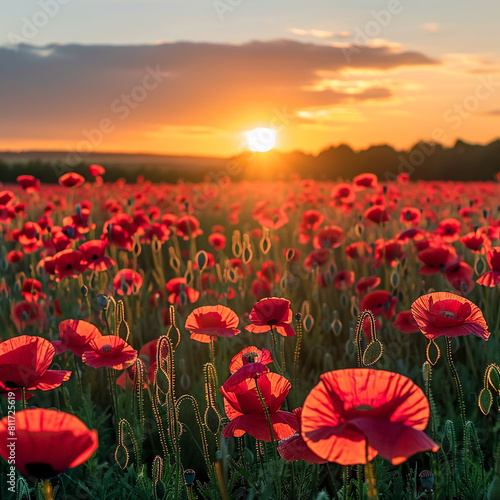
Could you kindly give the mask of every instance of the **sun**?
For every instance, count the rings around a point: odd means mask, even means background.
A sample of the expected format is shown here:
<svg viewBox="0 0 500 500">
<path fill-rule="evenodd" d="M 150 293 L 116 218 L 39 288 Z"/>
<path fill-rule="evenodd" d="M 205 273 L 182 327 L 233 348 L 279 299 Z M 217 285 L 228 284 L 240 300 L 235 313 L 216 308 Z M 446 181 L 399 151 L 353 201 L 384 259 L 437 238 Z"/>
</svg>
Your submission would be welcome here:
<svg viewBox="0 0 500 500">
<path fill-rule="evenodd" d="M 275 146 L 276 142 L 276 137 L 277 133 L 274 129 L 260 127 L 250 131 L 246 132 L 247 143 L 250 150 L 260 152 L 266 152 L 271 150 Z"/>
</svg>

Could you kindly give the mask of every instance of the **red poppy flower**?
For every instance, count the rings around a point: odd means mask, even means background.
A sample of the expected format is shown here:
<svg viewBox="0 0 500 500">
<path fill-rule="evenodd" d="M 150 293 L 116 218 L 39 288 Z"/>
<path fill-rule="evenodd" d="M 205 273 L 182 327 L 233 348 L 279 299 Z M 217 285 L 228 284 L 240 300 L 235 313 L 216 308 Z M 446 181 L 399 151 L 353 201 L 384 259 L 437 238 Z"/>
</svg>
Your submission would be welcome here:
<svg viewBox="0 0 500 500">
<path fill-rule="evenodd" d="M 473 334 L 487 341 L 490 334 L 487 329 L 487 325 L 480 309 L 473 303 L 469 300 L 461 296 L 446 292 L 434 292 L 422 296 L 412 303 L 411 310 L 413 315 L 420 329 L 425 336 L 431 340 L 443 335 L 451 337 Z"/>
<path fill-rule="evenodd" d="M 142 276 L 134 270 L 130 269 L 124 269 L 117 272 L 113 279 L 113 286 L 115 291 L 120 295 L 128 295 L 137 294 L 142 286 L 143 280 Z"/>
<path fill-rule="evenodd" d="M 246 380 L 251 379 L 256 379 L 265 374 L 269 373 L 269 369 L 265 364 L 257 362 L 248 362 L 232 374 L 224 383 L 222 387 L 226 391 L 232 391 L 236 387 Z"/>
<path fill-rule="evenodd" d="M 108 335 L 106 336 L 96 337 L 88 343 L 91 350 L 84 352 L 82 356 L 82 361 L 89 366 L 94 368 L 109 367 L 117 370 L 121 370 L 127 368 L 133 364 L 137 357 L 137 351 L 135 350 L 121 338 L 115 335 Z"/>
<path fill-rule="evenodd" d="M 261 350 L 254 346 L 248 346 L 242 350 L 232 358 L 229 367 L 229 372 L 232 374 L 248 363 L 259 363 L 267 365 L 273 362 L 270 352 L 266 349 Z"/>
<path fill-rule="evenodd" d="M 404 243 L 408 242 L 410 240 L 419 241 L 423 239 L 424 235 L 425 234 L 423 230 L 416 228 L 412 228 L 406 230 L 399 233 L 395 236 L 395 239 Z"/>
<path fill-rule="evenodd" d="M 61 340 L 52 342 L 56 353 L 59 354 L 69 349 L 76 356 L 82 357 L 83 353 L 92 349 L 89 346 L 89 342 L 94 339 L 102 336 L 101 332 L 92 324 L 82 320 L 75 320 L 71 319 L 62 321 L 59 325 L 59 333 Z"/>
<path fill-rule="evenodd" d="M 417 225 L 421 220 L 422 215 L 420 210 L 418 208 L 410 207 L 406 207 L 402 209 L 400 216 L 400 222 L 406 224 L 410 224 Z"/>
<path fill-rule="evenodd" d="M 45 322 L 45 314 L 36 302 L 22 301 L 11 306 L 11 317 L 14 324 L 19 332 L 22 333 L 27 326 L 36 326 L 37 330 L 41 330 Z"/>
<path fill-rule="evenodd" d="M 249 317 L 251 324 L 245 327 L 247 331 L 254 333 L 262 333 L 271 331 L 272 328 L 275 328 L 277 332 L 286 337 L 295 336 L 295 332 L 290 324 L 293 318 L 293 314 L 290 308 L 290 302 L 286 299 L 273 297 L 271 298 L 265 298 L 254 304 Z"/>
<path fill-rule="evenodd" d="M 306 210 L 302 215 L 300 227 L 300 232 L 307 232 L 314 231 L 323 223 L 324 217 L 322 213 L 317 210 Z"/>
<path fill-rule="evenodd" d="M 13 251 L 15 250 L 11 251 L 7 254 L 7 261 L 10 263 L 18 263 L 22 261 L 24 255 L 23 252 L 19 251 Z"/>
<path fill-rule="evenodd" d="M 272 260 L 263 262 L 260 270 L 256 272 L 257 278 L 271 282 L 278 282 L 280 278 L 280 274 L 276 268 L 276 264 Z"/>
<path fill-rule="evenodd" d="M 149 376 L 144 381 L 144 388 L 148 388 L 148 383 L 150 384 L 154 383 L 156 369 L 157 365 L 156 360 L 157 354 L 158 338 L 143 345 L 139 352 L 138 358 L 139 358 L 144 362 L 147 375 Z M 127 387 L 132 388 L 136 375 L 137 364 L 135 363 L 128 368 L 117 378 L 116 383 L 124 389 Z"/>
<path fill-rule="evenodd" d="M 269 442 L 272 438 L 264 410 L 256 389 L 257 383 L 269 415 L 273 430 L 273 439 L 283 439 L 292 435 L 298 430 L 298 423 L 296 417 L 291 413 L 279 410 L 291 387 L 290 382 L 285 378 L 275 373 L 267 373 L 256 379 L 252 378 L 246 379 L 226 391 L 222 386 L 220 390 L 224 398 L 224 404 L 226 415 L 230 421 L 223 429 L 223 434 L 225 438 L 242 436 L 246 433 L 252 435 L 255 439 Z"/>
<path fill-rule="evenodd" d="M 342 203 L 348 204 L 354 202 L 356 198 L 356 193 L 351 184 L 345 183 L 341 183 L 335 186 L 334 186 L 329 196 L 334 200 L 338 200 Z"/>
<path fill-rule="evenodd" d="M 78 274 L 86 270 L 87 264 L 83 253 L 77 250 L 70 249 L 66 249 L 54 255 L 55 272 L 57 276 L 56 280 L 59 281 L 65 277 L 77 278 Z"/>
<path fill-rule="evenodd" d="M 167 213 L 161 217 L 161 224 L 168 228 L 176 223 L 177 219 L 177 217 L 175 214 Z"/>
<path fill-rule="evenodd" d="M 224 250 L 224 249 L 226 245 L 226 238 L 224 234 L 220 233 L 213 233 L 208 237 L 208 241 L 210 245 L 212 245 L 215 250 Z"/>
<path fill-rule="evenodd" d="M 458 291 L 464 293 L 468 293 L 474 288 L 474 283 L 472 279 L 474 272 L 472 267 L 468 264 L 461 261 L 457 261 L 445 267 L 444 272 L 447 281 Z"/>
<path fill-rule="evenodd" d="M 370 319 L 368 317 L 364 317 L 362 325 L 362 329 L 365 336 L 367 342 L 370 342 L 372 339 L 372 328 Z M 381 325 L 380 321 L 376 318 L 375 319 L 375 329 L 377 332 L 380 331 Z"/>
<path fill-rule="evenodd" d="M 361 301 L 361 310 L 369 310 L 376 316 L 384 316 L 386 319 L 390 319 L 394 315 L 397 298 L 393 296 L 388 292 L 384 290 L 376 290 L 365 295 Z"/>
<path fill-rule="evenodd" d="M 16 400 L 20 400 L 22 396 L 21 387 L 29 391 L 37 389 L 44 391 L 50 390 L 61 385 L 63 381 L 69 380 L 71 372 L 63 370 L 48 370 L 56 351 L 50 342 L 40 337 L 22 335 L 0 343 L 0 392 L 5 398 L 7 392 L 14 392 Z M 26 393 L 26 398 L 31 397 L 32 393 Z"/>
<path fill-rule="evenodd" d="M 345 247 L 346 255 L 349 259 L 358 259 L 361 263 L 366 261 L 368 257 L 373 253 L 372 249 L 370 245 L 364 241 L 359 241 L 349 245 Z"/>
<path fill-rule="evenodd" d="M 41 297 L 42 299 L 46 298 L 46 294 L 42 292 L 42 285 L 39 281 L 35 279 L 27 278 L 24 282 L 21 290 L 21 294 L 26 301 L 31 302 L 37 302 Z"/>
<path fill-rule="evenodd" d="M 440 235 L 443 240 L 444 241 L 449 243 L 458 240 L 461 227 L 461 222 L 456 219 L 448 218 L 443 220 L 439 223 L 438 227 L 435 232 L 436 234 Z"/>
<path fill-rule="evenodd" d="M 302 412 L 302 407 L 298 407 L 293 412 L 297 419 L 299 427 L 298 433 L 279 442 L 277 449 L 280 455 L 284 460 L 289 462 L 294 461 L 303 460 L 310 464 L 317 463 L 323 464 L 328 462 L 328 460 L 322 458 L 317 455 L 308 447 L 301 434 L 302 428 L 301 416 Z"/>
<path fill-rule="evenodd" d="M 275 230 L 280 228 L 289 222 L 288 216 L 284 210 L 280 207 L 267 207 L 253 216 L 258 222 L 261 225 Z"/>
<path fill-rule="evenodd" d="M 394 465 L 399 465 L 415 454 L 426 451 L 436 452 L 440 447 L 422 432 L 427 426 L 429 415 L 429 404 L 422 390 L 409 379 L 399 374 L 386 371 L 362 368 L 364 369 L 347 369 L 328 372 L 321 375 L 321 380 L 308 395 L 303 406 L 302 415 L 302 436 L 308 447 L 321 458 L 344 465 L 365 464 L 379 454 Z"/>
<path fill-rule="evenodd" d="M 340 290 L 345 290 L 353 286 L 355 279 L 355 275 L 353 271 L 341 270 L 335 274 L 334 281 L 334 287 Z"/>
<path fill-rule="evenodd" d="M 12 456 L 9 444 L 15 442 L 15 467 L 25 476 L 31 476 L 40 479 L 46 479 L 57 476 L 69 468 L 73 468 L 85 462 L 98 449 L 98 438 L 96 429 L 91 431 L 76 417 L 70 414 L 53 410 L 35 408 L 17 412 L 12 422 L 11 417 L 4 417 L 0 422 L 0 455 L 7 460 Z M 12 436 L 14 431 L 16 441 L 9 440 Z"/>
<path fill-rule="evenodd" d="M 254 279 L 251 285 L 251 293 L 259 300 L 271 297 L 273 285 L 269 281 L 260 279 Z"/>
<path fill-rule="evenodd" d="M 413 317 L 411 310 L 406 310 L 398 313 L 395 320 L 392 325 L 400 331 L 404 333 L 415 333 L 419 331 L 419 327 L 417 323 Z"/>
<path fill-rule="evenodd" d="M 444 271 L 444 269 L 447 265 L 452 263 L 458 258 L 455 249 L 450 245 L 444 245 L 437 247 L 430 247 L 419 252 L 418 259 L 425 264 L 419 269 L 418 274 L 425 275 L 435 274 Z"/>
<path fill-rule="evenodd" d="M 143 236 L 142 240 L 149 243 L 153 241 L 155 236 L 160 242 L 164 242 L 168 240 L 170 235 L 170 230 L 163 225 L 159 223 L 155 222 L 148 228 L 145 231 L 144 238 Z"/>
<path fill-rule="evenodd" d="M 487 272 L 478 278 L 477 283 L 484 286 L 495 287 L 500 281 L 500 247 L 493 247 L 487 252 L 486 256 L 488 264 L 491 270 Z"/>
<path fill-rule="evenodd" d="M 381 264 L 385 261 L 389 265 L 393 267 L 397 265 L 398 261 L 402 260 L 404 256 L 404 252 L 402 244 L 399 240 L 393 239 L 385 241 L 381 238 L 375 242 L 375 261 L 373 265 L 377 266 Z"/>
<path fill-rule="evenodd" d="M 368 188 L 376 188 L 378 184 L 378 180 L 375 174 L 368 173 L 364 173 L 354 177 L 353 182 L 353 186 L 356 191 L 359 191 Z"/>
<path fill-rule="evenodd" d="M 30 175 L 22 175 L 17 177 L 17 181 L 26 192 L 29 193 L 39 192 L 40 184 L 40 180 Z"/>
<path fill-rule="evenodd" d="M 372 276 L 363 277 L 358 280 L 355 286 L 355 290 L 358 295 L 362 295 L 380 285 L 381 281 L 380 277 Z"/>
<path fill-rule="evenodd" d="M 200 292 L 186 285 L 186 278 L 174 278 L 170 280 L 166 283 L 166 288 L 169 293 L 168 300 L 170 304 L 177 304 L 184 305 L 188 301 L 192 303 L 196 302 L 200 296 Z"/>
<path fill-rule="evenodd" d="M 316 267 L 321 267 L 326 265 L 333 261 L 332 260 L 329 250 L 325 249 L 318 249 L 312 251 L 304 260 L 304 265 L 307 270 L 310 270 Z"/>
<path fill-rule="evenodd" d="M 113 244 L 119 248 L 129 251 L 133 249 L 134 240 L 132 236 L 133 232 L 129 232 L 129 229 L 134 232 L 136 228 L 130 227 L 130 223 L 128 221 L 125 228 L 121 221 L 115 221 L 112 219 L 104 225 L 103 232 L 101 238 L 106 238 L 106 240 L 109 245 Z"/>
<path fill-rule="evenodd" d="M 364 218 L 378 224 L 383 223 L 389 221 L 389 214 L 385 206 L 378 205 L 374 205 L 366 210 L 364 213 Z"/>
<path fill-rule="evenodd" d="M 328 226 L 321 229 L 314 235 L 313 240 L 313 248 L 318 249 L 323 249 L 336 248 L 340 246 L 345 240 L 345 235 L 343 230 L 339 226 L 331 225 L 333 226 Z"/>
<path fill-rule="evenodd" d="M 101 176 L 105 174 L 105 168 L 102 166 L 97 164 L 93 164 L 88 167 L 88 168 L 90 175 L 93 177 Z"/>
<path fill-rule="evenodd" d="M 77 173 L 73 172 L 69 172 L 65 174 L 64 174 L 60 177 L 58 181 L 59 185 L 66 187 L 77 187 L 83 184 L 85 181 L 84 177 Z"/>
<path fill-rule="evenodd" d="M 11 191 L 6 190 L 2 190 L 1 192 L 0 190 L 0 206 L 9 207 L 9 206 L 14 204 L 15 200 L 15 194 Z"/>
<path fill-rule="evenodd" d="M 6 207 L 6 206 L 0 204 L 0 222 L 5 222 L 3 223 L 9 224 L 16 216 L 16 212 L 13 206 Z M 14 237 L 15 231 L 19 231 L 15 229 L 14 229 L 12 233 L 13 238 Z"/>
<path fill-rule="evenodd" d="M 39 225 L 35 223 L 31 222 L 26 222 L 23 226 L 22 230 L 17 233 L 14 239 L 20 243 L 23 247 L 24 253 L 31 253 L 37 250 L 41 245 L 41 235 L 42 231 Z"/>
<path fill-rule="evenodd" d="M 460 240 L 465 246 L 475 253 L 480 253 L 491 245 L 491 242 L 485 233 L 478 230 L 465 234 Z"/>
<path fill-rule="evenodd" d="M 239 323 L 239 318 L 230 308 L 220 305 L 214 306 L 205 306 L 197 308 L 187 317 L 185 327 L 190 333 L 190 338 L 203 343 L 209 343 L 212 339 L 214 340 L 218 337 L 231 337 L 240 333 L 240 331 L 237 327 Z"/>
<path fill-rule="evenodd" d="M 103 240 L 90 240 L 79 246 L 78 250 L 83 253 L 84 259 L 87 263 L 87 268 L 96 271 L 104 271 L 110 268 L 117 263 L 109 257 L 105 256 L 106 244 Z"/>
<path fill-rule="evenodd" d="M 176 221 L 177 235 L 182 237 L 185 241 L 191 238 L 195 238 L 204 233 L 200 228 L 200 223 L 196 217 L 189 215 L 181 217 Z"/>
</svg>

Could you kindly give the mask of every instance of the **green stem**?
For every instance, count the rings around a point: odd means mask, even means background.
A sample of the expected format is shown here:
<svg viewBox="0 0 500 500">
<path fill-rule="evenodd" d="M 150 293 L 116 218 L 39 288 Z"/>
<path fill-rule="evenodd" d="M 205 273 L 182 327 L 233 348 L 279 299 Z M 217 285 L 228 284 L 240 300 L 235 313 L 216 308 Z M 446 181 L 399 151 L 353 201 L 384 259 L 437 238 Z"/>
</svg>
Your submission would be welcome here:
<svg viewBox="0 0 500 500">
<path fill-rule="evenodd" d="M 215 367 L 215 347 L 214 336 L 211 336 L 210 339 L 210 360 L 211 364 Z"/>
<path fill-rule="evenodd" d="M 116 427 L 118 424 L 118 415 L 117 406 L 116 385 L 116 381 L 114 371 L 112 368 L 107 368 L 107 372 L 110 394 L 111 394 L 112 408 L 114 424 Z"/>
<path fill-rule="evenodd" d="M 273 428 L 268 409 L 262 396 L 258 383 L 258 379 L 256 377 L 255 382 L 258 395 L 264 411 L 269 428 L 273 452 L 276 468 L 276 479 L 278 483 L 278 498 L 281 499 L 281 479 L 280 474 L 278 468 L 278 455 L 276 446 L 274 436 Z"/>
<path fill-rule="evenodd" d="M 454 364 L 452 356 L 451 341 L 449 337 L 445 336 L 447 358 L 451 373 L 456 385 L 457 389 L 459 403 L 459 407 L 463 429 L 465 431 L 466 418 L 465 415 L 465 407 L 462 388 L 460 382 L 459 377 Z"/>
<path fill-rule="evenodd" d="M 364 494 L 363 490 L 364 490 L 362 477 L 363 473 L 363 466 L 358 464 L 357 469 L 358 489 L 358 496 L 359 500 L 364 500 Z"/>
<path fill-rule="evenodd" d="M 25 387 L 23 387 L 21 388 L 22 396 L 22 409 L 25 410 L 26 410 L 27 406 L 26 401 L 26 391 Z"/>
<path fill-rule="evenodd" d="M 342 477 L 343 475 L 343 500 L 347 500 L 347 489 L 348 471 L 348 466 L 343 466 Z"/>
<path fill-rule="evenodd" d="M 273 359 L 274 361 L 274 366 L 275 366 L 278 373 L 282 375 L 282 365 L 281 354 L 278 350 L 276 335 L 272 326 L 270 332 L 271 333 L 272 343 L 272 351 L 271 349 Z M 279 355 L 279 360 L 278 358 Z"/>
</svg>

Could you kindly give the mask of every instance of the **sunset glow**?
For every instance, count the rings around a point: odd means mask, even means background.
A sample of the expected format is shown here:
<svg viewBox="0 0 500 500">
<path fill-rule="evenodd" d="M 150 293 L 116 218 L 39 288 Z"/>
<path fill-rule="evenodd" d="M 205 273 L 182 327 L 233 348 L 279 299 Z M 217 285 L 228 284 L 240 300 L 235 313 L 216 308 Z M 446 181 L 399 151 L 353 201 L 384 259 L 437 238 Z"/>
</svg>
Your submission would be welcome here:
<svg viewBox="0 0 500 500">
<path fill-rule="evenodd" d="M 275 147 L 276 141 L 276 131 L 272 129 L 260 127 L 250 131 L 246 133 L 247 143 L 250 150 L 258 152 L 265 152 L 269 151 Z"/>
</svg>

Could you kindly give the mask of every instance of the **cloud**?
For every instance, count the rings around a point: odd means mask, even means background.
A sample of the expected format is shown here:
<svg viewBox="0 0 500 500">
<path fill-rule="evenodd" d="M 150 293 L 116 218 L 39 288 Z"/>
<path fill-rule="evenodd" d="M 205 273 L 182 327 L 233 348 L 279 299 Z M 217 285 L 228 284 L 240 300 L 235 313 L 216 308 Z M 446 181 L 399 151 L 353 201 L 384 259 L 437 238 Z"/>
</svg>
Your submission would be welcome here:
<svg viewBox="0 0 500 500">
<path fill-rule="evenodd" d="M 438 23 L 432 22 L 431 23 L 427 23 L 423 24 L 420 26 L 426 33 L 430 34 L 434 34 L 438 33 L 440 29 L 440 25 Z"/>
<path fill-rule="evenodd" d="M 351 32 L 347 31 L 336 32 L 325 30 L 311 29 L 307 30 L 298 28 L 289 28 L 287 32 L 294 34 L 298 36 L 309 36 L 318 39 L 346 38 L 351 36 Z"/>
<path fill-rule="evenodd" d="M 83 131 L 97 127 L 103 120 L 119 135 L 131 140 L 140 133 L 151 134 L 177 126 L 184 130 L 194 127 L 199 131 L 206 131 L 208 127 L 220 130 L 236 130 L 269 117 L 274 109 L 286 107 L 289 113 L 305 108 L 390 98 L 392 93 L 391 89 L 374 86 L 354 95 L 341 89 L 313 89 L 321 71 L 341 74 L 346 68 L 385 71 L 406 66 L 434 65 L 439 63 L 419 52 L 407 52 L 387 46 L 365 47 L 347 63 L 343 48 L 286 40 L 270 41 L 254 41 L 239 45 L 229 44 L 178 42 L 133 46 L 85 45 L 50 45 L 42 47 L 20 44 L 13 50 L 0 47 L 0 100 L 2 104 L 2 119 L 0 123 L 0 136 L 9 139 L 65 140 L 70 141 L 81 140 Z"/>
</svg>

